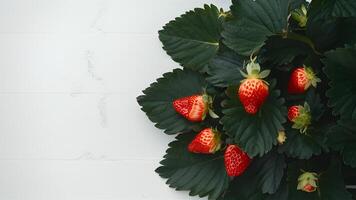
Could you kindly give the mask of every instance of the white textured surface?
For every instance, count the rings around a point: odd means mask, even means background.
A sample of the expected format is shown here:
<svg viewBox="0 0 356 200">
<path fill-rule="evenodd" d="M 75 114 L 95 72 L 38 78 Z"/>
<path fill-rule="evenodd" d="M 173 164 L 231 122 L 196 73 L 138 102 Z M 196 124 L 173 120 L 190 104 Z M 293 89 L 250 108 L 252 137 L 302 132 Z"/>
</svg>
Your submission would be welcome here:
<svg viewBox="0 0 356 200">
<path fill-rule="evenodd" d="M 11 200 L 132 200 L 140 199 L 161 200 L 189 199 L 186 192 L 177 192 L 167 187 L 154 171 L 166 148 L 167 143 L 173 139 L 155 128 L 139 109 L 135 99 L 146 87 L 163 73 L 178 66 L 163 51 L 157 37 L 157 31 L 167 22 L 185 11 L 195 7 L 200 7 L 205 3 L 212 3 L 227 8 L 230 2 L 225 0 L 0 0 L 0 199 Z"/>
</svg>

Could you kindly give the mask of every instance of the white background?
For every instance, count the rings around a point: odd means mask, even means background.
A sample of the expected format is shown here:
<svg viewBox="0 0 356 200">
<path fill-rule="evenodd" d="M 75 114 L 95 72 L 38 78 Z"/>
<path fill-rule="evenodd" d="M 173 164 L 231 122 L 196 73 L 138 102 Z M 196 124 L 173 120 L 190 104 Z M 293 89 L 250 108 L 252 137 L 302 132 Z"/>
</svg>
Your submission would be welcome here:
<svg viewBox="0 0 356 200">
<path fill-rule="evenodd" d="M 214 3 L 225 8 L 231 3 L 227 0 L 0 0 L 0 200 L 132 200 L 140 199 L 163 200 L 190 199 L 186 192 L 176 192 L 168 187 L 154 171 L 168 144 L 174 138 L 163 134 L 162 130 L 157 130 L 140 110 L 135 98 L 152 82 L 162 74 L 178 66 L 164 52 L 158 39 L 157 31 L 168 21 L 194 7 L 200 7 L 205 3 Z"/>
</svg>

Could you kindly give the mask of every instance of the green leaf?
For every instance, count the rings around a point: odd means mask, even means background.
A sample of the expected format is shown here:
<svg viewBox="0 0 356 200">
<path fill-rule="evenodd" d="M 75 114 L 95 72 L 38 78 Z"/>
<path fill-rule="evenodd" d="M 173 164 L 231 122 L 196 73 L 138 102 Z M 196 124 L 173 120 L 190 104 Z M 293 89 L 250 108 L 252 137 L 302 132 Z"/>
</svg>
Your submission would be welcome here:
<svg viewBox="0 0 356 200">
<path fill-rule="evenodd" d="M 244 174 L 236 178 L 231 182 L 229 187 L 227 190 L 218 200 L 235 200 L 239 199 L 244 200 L 264 200 L 264 196 L 261 192 L 257 186 L 257 180 L 254 175 L 255 174 L 245 172 Z"/>
<path fill-rule="evenodd" d="M 308 159 L 312 157 L 314 155 L 319 155 L 321 154 L 323 150 L 327 150 L 323 142 L 324 140 L 324 134 L 326 128 L 319 130 L 309 128 L 306 135 L 299 132 L 299 130 L 289 128 L 286 130 L 286 134 L 287 138 L 285 143 L 279 147 L 278 151 L 281 153 L 284 153 L 289 157 L 297 158 L 302 159 Z"/>
<path fill-rule="evenodd" d="M 331 81 L 329 85 L 331 87 L 326 94 L 329 98 L 329 106 L 333 107 L 333 115 L 341 115 L 342 118 L 356 120 L 356 65 L 355 67 L 356 59 L 356 45 L 343 48 L 341 48 L 325 53 L 326 58 L 322 60 L 326 66 L 324 70 L 326 74 Z"/>
<path fill-rule="evenodd" d="M 196 134 L 194 133 L 185 133 L 177 136 L 176 141 L 171 142 L 164 158 L 161 162 L 162 166 L 155 171 L 162 177 L 168 179 L 167 184 L 171 187 L 177 190 L 188 190 L 191 196 L 199 195 L 200 197 L 209 196 L 209 199 L 217 199 L 225 189 L 227 189 L 229 183 L 229 179 L 226 173 L 224 163 L 222 152 L 210 155 L 195 154 L 188 151 L 187 147 L 194 138 Z"/>
<path fill-rule="evenodd" d="M 323 52 L 333 48 L 335 48 L 335 46 L 338 42 L 339 41 L 338 30 L 337 20 L 333 18 L 331 19 L 322 19 L 316 18 L 318 19 L 309 19 L 307 23 L 307 27 L 306 34 L 313 42 L 315 46 L 315 47 L 318 51 Z"/>
<path fill-rule="evenodd" d="M 224 52 L 219 54 L 213 59 L 209 65 L 208 74 L 210 75 L 207 79 L 207 81 L 218 87 L 226 87 L 230 85 L 234 85 L 239 84 L 242 79 L 244 79 L 245 78 L 241 75 L 240 70 L 242 70 L 244 62 L 244 57 L 240 56 L 237 54 L 231 51 L 226 51 Z"/>
<path fill-rule="evenodd" d="M 292 10 L 291 11 L 301 7 L 302 4 L 307 5 L 307 1 L 305 0 L 291 0 L 290 3 L 290 9 L 288 10 Z"/>
<path fill-rule="evenodd" d="M 355 168 L 356 166 L 356 121 L 341 121 L 336 125 L 329 130 L 327 136 L 327 145 L 331 148 L 337 151 L 340 151 L 343 157 L 343 159 L 344 163 L 350 166 Z"/>
<path fill-rule="evenodd" d="M 356 1 L 352 0 L 313 0 L 310 5 L 309 16 L 309 18 L 315 19 L 316 18 L 325 18 L 323 19 L 330 17 L 352 17 L 356 16 Z"/>
<path fill-rule="evenodd" d="M 277 143 L 276 139 L 279 131 L 284 129 L 282 125 L 286 120 L 285 116 L 287 111 L 284 105 L 284 99 L 280 97 L 280 91 L 275 89 L 276 82 L 272 81 L 270 85 L 270 94 L 266 101 L 262 106 L 259 112 L 255 115 L 251 115 L 246 112 L 237 95 L 237 86 L 228 88 L 227 93 L 229 98 L 222 103 L 224 116 L 221 121 L 226 132 L 226 134 L 233 138 L 236 144 L 249 154 L 250 158 L 258 155 L 262 156 L 263 155 L 272 149 L 273 144 Z"/>
<path fill-rule="evenodd" d="M 254 159 L 249 167 L 241 176 L 235 178 L 231 183 L 226 193 L 221 196 L 221 200 L 249 199 L 258 200 L 265 200 L 265 197 L 269 196 L 269 200 L 278 199 L 276 194 L 276 196 L 263 195 L 263 193 L 275 193 L 280 186 L 281 180 L 284 174 L 284 170 L 286 166 L 285 159 L 283 155 L 276 153 L 276 151 L 272 151 L 260 158 Z M 284 196 L 280 194 L 278 195 Z"/>
<path fill-rule="evenodd" d="M 324 112 L 324 107 L 320 100 L 320 96 L 316 93 L 315 89 L 310 89 L 305 96 L 305 100 L 308 104 L 310 108 L 312 117 L 312 126 L 308 127 L 306 134 L 300 133 L 300 131 L 295 129 L 291 128 L 292 124 L 290 124 L 286 129 L 286 134 L 287 138 L 286 142 L 282 145 L 278 149 L 280 153 L 286 153 L 288 157 L 293 157 L 301 159 L 308 159 L 315 155 L 320 155 L 324 151 L 328 151 L 327 145 L 325 143 L 325 134 L 331 126 L 331 124 L 325 125 L 321 124 L 318 122 Z"/>
<path fill-rule="evenodd" d="M 356 42 L 356 33 L 355 35 L 356 29 L 356 17 L 352 17 L 354 18 L 344 18 L 340 19 L 338 25 L 337 29 L 339 33 L 338 37 L 339 39 L 339 46 L 343 46 L 346 44 L 355 44 Z"/>
<path fill-rule="evenodd" d="M 316 122 L 321 118 L 325 111 L 324 106 L 321 101 L 320 96 L 321 95 L 317 94 L 315 89 L 314 88 L 310 88 L 312 89 L 309 89 L 306 95 L 305 100 L 308 104 L 310 108 L 312 119 L 312 121 Z"/>
<path fill-rule="evenodd" d="M 156 127 L 165 130 L 165 133 L 170 134 L 174 134 L 191 130 L 199 126 L 199 123 L 194 123 L 187 120 L 176 112 L 173 107 L 172 104 L 174 100 L 183 97 L 202 93 L 207 84 L 203 76 L 197 72 L 187 69 L 182 70 L 180 69 L 176 69 L 171 72 L 164 74 L 162 78 L 157 79 L 157 82 L 151 84 L 150 87 L 143 91 L 144 95 L 138 97 L 137 100 L 144 111 L 152 122 L 156 123 Z"/>
<path fill-rule="evenodd" d="M 288 178 L 287 176 L 288 184 L 288 200 L 320 200 L 319 196 L 317 191 L 312 193 L 302 192 L 304 191 L 297 190 L 298 180 L 298 178 L 302 173 L 301 169 L 302 170 L 310 171 L 307 169 L 303 169 L 298 167 L 300 166 L 295 163 L 292 163 L 288 165 L 288 174 L 287 172 Z"/>
<path fill-rule="evenodd" d="M 310 170 L 319 174 L 318 186 L 318 190 L 315 192 L 309 193 L 297 190 L 298 178 L 302 173 L 301 170 L 311 171 L 307 169 L 301 169 L 297 164 L 293 163 L 290 164 L 288 170 L 288 185 L 289 193 L 288 200 L 351 200 L 351 194 L 346 190 L 339 162 L 335 160 L 332 160 L 330 165 L 328 166 L 326 171 L 317 171 L 314 169 Z"/>
<path fill-rule="evenodd" d="M 350 0 L 313 0 L 311 4 L 308 13 L 307 34 L 313 41 L 318 50 L 323 52 L 327 50 L 334 49 L 338 45 L 343 45 L 351 40 L 354 33 L 352 24 L 349 24 L 349 26 L 344 27 L 346 24 L 339 22 L 344 20 L 339 17 L 356 17 L 356 1 Z"/>
<path fill-rule="evenodd" d="M 340 163 L 336 161 L 333 161 L 330 166 L 328 170 L 323 174 L 321 175 L 319 180 L 320 190 L 320 199 L 325 200 L 352 200 L 352 195 L 346 190 Z"/>
<path fill-rule="evenodd" d="M 280 186 L 276 192 L 276 193 L 266 196 L 266 199 L 263 200 L 287 200 L 288 198 L 288 186 L 286 182 L 285 177 L 283 181 L 282 179 L 283 182 L 280 185 Z"/>
<path fill-rule="evenodd" d="M 311 53 L 312 53 L 311 48 L 307 45 L 304 43 L 295 40 L 279 37 L 281 36 L 271 36 L 266 42 L 265 46 L 264 47 L 265 51 L 263 51 L 262 55 L 264 58 L 264 60 L 267 60 L 271 62 L 271 64 L 281 65 L 290 63 L 298 56 L 305 56 Z"/>
<path fill-rule="evenodd" d="M 200 8 L 195 9 L 186 13 L 165 25 L 161 31 L 159 31 L 159 38 L 163 44 L 163 48 L 166 50 L 167 54 L 171 56 L 173 60 L 179 63 L 184 67 L 196 70 L 200 70 L 204 71 L 208 63 L 216 54 L 219 48 L 220 32 L 221 32 L 223 19 L 218 8 L 213 5 L 209 6 L 205 4 L 204 9 Z"/>
<path fill-rule="evenodd" d="M 247 56 L 256 51 L 263 45 L 268 36 L 271 36 L 276 34 L 280 34 L 286 30 L 287 24 L 287 20 L 291 6 L 291 2 L 295 8 L 295 3 L 301 1 L 285 0 L 232 0 L 233 4 L 231 8 L 231 11 L 235 18 L 232 21 L 225 23 L 222 35 L 224 39 L 223 41 L 226 45 L 240 54 Z"/>
<path fill-rule="evenodd" d="M 276 151 L 272 151 L 260 158 L 257 158 L 252 167 L 254 168 L 254 172 L 254 176 L 256 176 L 258 180 L 258 184 L 257 184 L 261 189 L 262 193 L 266 193 L 271 194 L 275 193 L 279 187 L 283 176 L 284 174 L 284 170 L 286 166 L 284 155 L 280 154 L 279 155 Z"/>
</svg>

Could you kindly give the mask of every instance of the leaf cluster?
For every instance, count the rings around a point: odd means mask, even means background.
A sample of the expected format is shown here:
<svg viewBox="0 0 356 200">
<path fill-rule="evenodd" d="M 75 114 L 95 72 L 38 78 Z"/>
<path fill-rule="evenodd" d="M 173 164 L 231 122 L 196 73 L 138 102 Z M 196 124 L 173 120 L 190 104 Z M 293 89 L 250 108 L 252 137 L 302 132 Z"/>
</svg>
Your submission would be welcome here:
<svg viewBox="0 0 356 200">
<path fill-rule="evenodd" d="M 356 0 L 313 0 L 310 4 L 304 0 L 233 0 L 229 11 L 222 10 L 213 5 L 209 5 L 189 11 L 166 24 L 158 33 L 164 49 L 170 57 L 181 65 L 183 69 L 176 69 L 165 74 L 149 87 L 137 99 L 142 109 L 153 123 L 167 134 L 177 134 L 176 140 L 170 143 L 161 165 L 156 171 L 160 176 L 167 179 L 167 184 L 177 190 L 188 190 L 190 195 L 222 200 L 310 200 L 351 200 L 355 191 L 347 190 L 345 185 L 356 184 L 356 95 Z M 238 145 L 253 159 L 252 163 L 243 175 L 232 179 L 228 177 L 225 171 L 223 157 L 224 148 L 211 156 L 189 153 L 186 147 L 199 131 L 207 127 L 213 127 L 223 134 L 224 145 L 231 143 Z M 244 78 L 240 72 L 252 56 L 257 56 L 257 61 L 263 69 L 270 69 L 271 73 L 267 80 L 270 92 L 266 101 L 256 115 L 250 115 L 246 113 L 237 95 L 237 89 Z M 203 91 L 214 97 L 214 111 L 220 116 L 219 120 L 207 117 L 202 123 L 190 122 L 175 112 L 171 103 L 178 98 L 203 93 Z M 301 95 L 292 95 L 287 92 L 289 77 L 293 69 L 303 65 L 311 67 L 322 81 L 314 88 Z M 304 105 L 305 101 L 309 105 L 312 119 L 306 134 L 301 134 L 287 119 L 287 107 L 294 105 Z M 319 175 L 319 187 L 316 193 L 306 193 L 297 190 L 297 180 L 301 170 L 315 172 Z M 304 14 L 299 10 L 302 6 L 306 8 L 305 21 L 300 22 L 292 13 Z M 287 138 L 286 142 L 280 145 L 277 140 L 279 131 L 285 131 Z"/>
</svg>

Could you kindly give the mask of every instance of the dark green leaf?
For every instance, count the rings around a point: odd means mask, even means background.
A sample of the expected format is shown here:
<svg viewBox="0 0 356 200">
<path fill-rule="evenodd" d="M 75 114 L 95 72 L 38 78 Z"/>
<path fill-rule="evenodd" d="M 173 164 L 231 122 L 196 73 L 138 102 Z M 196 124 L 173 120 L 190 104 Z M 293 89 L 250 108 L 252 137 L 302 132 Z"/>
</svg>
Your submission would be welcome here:
<svg viewBox="0 0 356 200">
<path fill-rule="evenodd" d="M 311 48 L 307 45 L 304 43 L 295 40 L 279 37 L 281 36 L 272 36 L 267 40 L 265 45 L 264 47 L 265 51 L 263 53 L 264 60 L 267 60 L 271 62 L 271 64 L 282 65 L 291 63 L 295 57 L 300 56 L 305 56 L 311 53 L 312 53 Z"/>
<path fill-rule="evenodd" d="M 254 176 L 256 176 L 258 180 L 258 187 L 262 189 L 262 193 L 267 193 L 272 194 L 276 192 L 280 185 L 281 181 L 282 178 L 284 174 L 284 170 L 286 166 L 284 155 L 278 153 L 274 151 L 270 152 L 264 156 L 256 159 L 251 167 L 253 168 L 254 172 Z"/>
<path fill-rule="evenodd" d="M 222 34 L 226 45 L 237 52 L 242 55 L 249 55 L 252 53 L 257 51 L 264 43 L 268 36 L 282 33 L 287 28 L 287 19 L 292 2 L 294 8 L 296 1 L 290 0 L 254 0 L 256 1 L 248 0 L 233 0 L 233 4 L 231 10 L 235 18 L 224 25 L 224 30 Z"/>
<path fill-rule="evenodd" d="M 356 16 L 356 1 L 352 0 L 313 0 L 310 6 L 311 7 L 309 11 L 309 18 L 315 19 L 316 18 L 320 18 L 339 17 L 352 17 Z"/>
<path fill-rule="evenodd" d="M 323 52 L 327 50 L 333 49 L 337 45 L 343 45 L 351 40 L 350 35 L 354 35 L 352 24 L 348 24 L 351 26 L 344 27 L 345 24 L 340 24 L 340 20 L 335 17 L 356 17 L 356 1 L 352 0 L 313 0 L 310 6 L 308 13 L 307 35 L 313 40 L 318 50 Z"/>
<path fill-rule="evenodd" d="M 138 103 L 142 106 L 142 110 L 146 113 L 150 120 L 155 123 L 157 128 L 164 129 L 166 134 L 174 134 L 194 129 L 194 128 L 200 124 L 190 122 L 176 112 L 173 107 L 172 104 L 175 99 L 196 94 L 201 94 L 206 86 L 205 78 L 197 72 L 186 69 L 182 70 L 178 69 L 173 70 L 175 71 L 164 74 L 162 78 L 157 79 L 157 82 L 151 84 L 151 86 L 143 91 L 144 95 L 137 97 Z"/>
<path fill-rule="evenodd" d="M 273 145 L 277 143 L 276 139 L 279 131 L 284 129 L 282 125 L 286 120 L 285 116 L 287 111 L 284 105 L 284 99 L 280 97 L 280 91 L 275 89 L 276 82 L 272 81 L 270 85 L 270 94 L 266 101 L 259 111 L 256 115 L 251 115 L 246 112 L 237 95 L 237 86 L 228 88 L 227 93 L 229 99 L 225 100 L 222 104 L 224 108 L 222 112 L 226 115 L 221 120 L 227 135 L 233 138 L 236 144 L 237 144 L 252 157 L 259 155 L 261 156 L 271 150 Z"/>
<path fill-rule="evenodd" d="M 297 190 L 298 178 L 302 173 L 301 170 L 309 171 L 306 169 L 301 169 L 298 165 L 294 164 L 289 164 L 288 175 L 289 195 L 288 200 L 351 200 L 351 194 L 346 191 L 345 185 L 343 181 L 343 176 L 341 172 L 340 164 L 336 161 L 332 161 L 330 165 L 327 170 L 323 172 L 319 171 L 310 171 L 315 172 L 319 174 L 318 189 L 316 192 L 308 193 L 301 191 Z"/>
<path fill-rule="evenodd" d="M 263 193 L 275 193 L 279 187 L 284 173 L 284 169 L 286 165 L 283 155 L 279 154 L 274 151 L 272 151 L 260 158 L 254 159 L 248 169 L 240 176 L 235 178 L 230 185 L 226 193 L 227 194 L 222 195 L 221 200 L 229 200 L 242 199 L 251 200 L 249 199 L 258 200 L 264 200 L 268 196 L 270 200 L 279 200 L 276 196 L 284 196 L 281 193 L 277 195 L 272 196 L 268 195 L 263 195 Z"/>
<path fill-rule="evenodd" d="M 196 70 L 205 70 L 207 64 L 216 54 L 219 48 L 220 33 L 222 28 L 222 22 L 223 20 L 217 7 L 205 5 L 204 9 L 198 8 L 194 9 L 194 11 L 190 11 L 170 22 L 163 27 L 163 30 L 159 31 L 159 37 L 168 55 L 170 55 L 174 61 L 178 62 L 184 67 Z"/>
<path fill-rule="evenodd" d="M 313 121 L 318 121 L 322 116 L 324 112 L 325 111 L 324 106 L 321 102 L 320 96 L 316 93 L 315 89 L 310 89 L 307 93 L 305 99 L 305 100 L 308 104 L 310 106 L 312 118 Z"/>
<path fill-rule="evenodd" d="M 321 174 L 319 181 L 320 189 L 320 199 L 325 200 L 352 200 L 352 197 L 350 193 L 346 190 L 341 170 L 341 166 L 339 162 L 333 161 L 335 162 L 332 162 L 329 168 L 325 173 Z"/>
<path fill-rule="evenodd" d="M 356 167 L 356 121 L 342 121 L 330 129 L 327 135 L 327 145 L 331 147 L 333 149 L 341 152 L 343 157 L 344 163 L 352 167 Z"/>
<path fill-rule="evenodd" d="M 276 193 L 266 196 L 266 199 L 264 200 L 287 200 L 288 198 L 288 186 L 285 179 L 284 179 L 282 183 L 281 182 L 280 186 L 276 192 Z"/>
<path fill-rule="evenodd" d="M 307 5 L 307 1 L 305 0 L 291 0 L 290 3 L 290 10 L 293 10 L 301 7 L 302 4 Z"/>
<path fill-rule="evenodd" d="M 329 19 L 322 19 L 316 18 L 318 19 L 312 19 L 308 20 L 306 33 L 308 37 L 312 40 L 314 44 L 316 49 L 321 52 L 322 52 L 326 51 L 335 47 L 339 40 L 338 33 L 337 24 L 337 20 L 333 18 Z"/>
<path fill-rule="evenodd" d="M 354 18 L 343 18 L 339 20 L 339 23 L 337 29 L 339 33 L 338 35 L 339 41 L 339 46 L 343 46 L 346 44 L 355 44 L 356 42 L 356 17 L 352 17 Z"/>
<path fill-rule="evenodd" d="M 167 184 L 171 187 L 177 190 L 189 190 L 191 196 L 199 195 L 200 197 L 209 196 L 209 199 L 217 199 L 225 189 L 227 189 L 229 183 L 229 179 L 226 173 L 224 163 L 222 152 L 211 155 L 206 155 L 190 153 L 187 148 L 187 147 L 196 135 L 195 133 L 185 133 L 177 136 L 176 141 L 171 142 L 164 158 L 161 162 L 162 166 L 155 171 L 162 177 L 168 179 Z"/>
<path fill-rule="evenodd" d="M 330 84 L 331 88 L 327 91 L 326 95 L 330 98 L 329 101 L 329 106 L 333 107 L 333 112 L 335 115 L 339 115 L 343 118 L 356 120 L 356 60 L 356 46 L 351 47 L 341 48 L 326 53 L 326 57 L 323 61 L 326 66 L 324 70 L 326 74 L 331 81 Z"/>
<path fill-rule="evenodd" d="M 314 155 L 320 155 L 325 148 L 326 151 L 326 148 L 324 144 L 323 145 L 324 139 L 323 140 L 324 136 L 323 132 L 328 131 L 323 129 L 319 130 L 310 128 L 307 130 L 307 134 L 304 134 L 300 133 L 300 131 L 296 129 L 288 128 L 286 131 L 286 135 L 287 137 L 286 142 L 282 145 L 278 149 L 280 153 L 286 153 L 287 156 L 302 159 L 308 159 L 312 157 Z"/>
<path fill-rule="evenodd" d="M 239 199 L 244 200 L 264 200 L 264 196 L 258 186 L 258 180 L 255 175 L 254 172 L 256 171 L 247 169 L 241 176 L 235 178 L 230 184 L 227 190 L 219 199 L 220 200 L 235 200 Z"/>
<path fill-rule="evenodd" d="M 288 165 L 288 178 L 287 176 L 288 184 L 288 200 L 320 200 L 319 195 L 318 197 L 318 192 L 308 193 L 298 190 L 297 189 L 298 182 L 298 178 L 302 173 L 301 169 L 302 170 L 307 170 L 308 172 L 308 169 L 305 169 L 299 168 L 298 164 L 292 163 Z"/>
<path fill-rule="evenodd" d="M 241 70 L 243 66 L 244 62 L 244 58 L 231 51 L 226 51 L 222 53 L 221 53 L 212 60 L 209 66 L 208 73 L 210 75 L 207 79 L 207 81 L 219 87 L 226 87 L 230 85 L 238 84 L 243 78 L 239 70 Z"/>
</svg>

